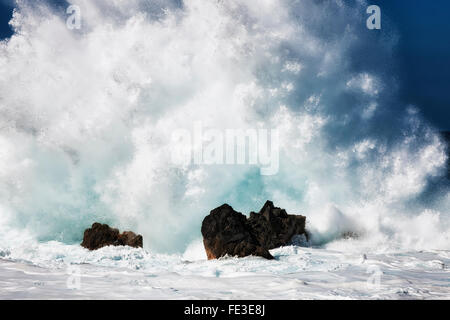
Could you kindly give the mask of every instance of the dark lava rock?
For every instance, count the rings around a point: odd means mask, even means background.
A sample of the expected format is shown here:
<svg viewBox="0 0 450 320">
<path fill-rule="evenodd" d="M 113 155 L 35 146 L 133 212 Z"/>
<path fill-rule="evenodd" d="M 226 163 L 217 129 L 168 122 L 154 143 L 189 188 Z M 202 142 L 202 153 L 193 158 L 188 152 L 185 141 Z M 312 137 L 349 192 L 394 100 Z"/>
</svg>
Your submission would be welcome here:
<svg viewBox="0 0 450 320">
<path fill-rule="evenodd" d="M 307 237 L 305 230 L 305 217 L 297 215 L 288 215 L 285 210 L 275 207 L 271 201 L 267 201 L 259 213 L 251 212 L 248 219 L 242 214 L 233 210 L 231 206 L 225 204 L 211 211 L 209 215 L 203 220 L 201 232 L 203 236 L 203 240 L 208 259 L 215 259 L 226 255 L 242 257 L 252 255 L 260 256 L 269 259 L 274 259 L 268 250 L 289 244 L 294 236 L 303 234 Z"/>
<path fill-rule="evenodd" d="M 298 235 L 305 234 L 305 227 L 306 217 L 299 215 L 288 215 L 285 210 L 274 206 L 274 205 L 271 201 L 267 201 L 259 213 L 251 212 L 248 221 L 252 229 L 252 232 L 257 239 L 260 245 L 270 250 L 282 246 L 288 245 L 290 242 L 293 236 Z"/>
<path fill-rule="evenodd" d="M 226 255 L 242 257 L 253 255 L 261 256 L 268 259 L 273 259 L 273 257 L 266 248 L 261 247 L 258 242 L 252 234 L 252 230 L 247 222 L 246 216 L 234 210 L 231 206 L 225 204 L 211 211 L 209 215 L 204 218 L 201 230 L 203 236 L 203 240 L 208 259 L 216 259 Z"/>
<path fill-rule="evenodd" d="M 129 231 L 126 231 L 119 235 L 118 239 L 119 245 L 126 245 L 132 247 L 138 248 L 139 247 L 143 248 L 143 238 L 141 235 L 137 235 L 133 232 Z"/>
<path fill-rule="evenodd" d="M 126 245 L 137 248 L 138 247 L 143 247 L 143 239 L 141 235 L 137 235 L 130 231 L 126 231 L 120 234 L 118 229 L 112 228 L 106 224 L 94 223 L 91 228 L 86 229 L 84 233 L 83 241 L 80 245 L 90 250 L 95 250 L 105 246 L 113 245 L 116 246 L 124 246 Z"/>
</svg>

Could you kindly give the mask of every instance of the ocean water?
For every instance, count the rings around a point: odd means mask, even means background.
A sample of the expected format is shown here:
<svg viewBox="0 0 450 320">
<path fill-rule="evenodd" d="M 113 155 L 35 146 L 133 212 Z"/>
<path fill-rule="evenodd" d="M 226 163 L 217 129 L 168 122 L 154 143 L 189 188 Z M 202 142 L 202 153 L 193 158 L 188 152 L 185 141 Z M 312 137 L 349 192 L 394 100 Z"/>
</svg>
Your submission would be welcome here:
<svg viewBox="0 0 450 320">
<path fill-rule="evenodd" d="M 375 251 L 371 248 L 363 250 L 349 239 L 330 248 L 310 248 L 291 246 L 270 250 L 276 260 L 268 260 L 258 257 L 235 258 L 229 257 L 207 261 L 201 242 L 193 243 L 184 254 L 153 254 L 145 250 L 126 247 L 106 247 L 93 252 L 76 245 L 71 246 L 53 242 L 32 246 L 28 245 L 22 249 L 9 252 L 0 251 L 0 299 L 7 299 L 448 299 L 450 288 L 450 252 L 443 250 L 415 251 Z"/>
<path fill-rule="evenodd" d="M 80 0 L 81 29 L 68 29 L 65 12 L 41 2 L 19 1 L 11 22 L 15 35 L 0 43 L 0 297 L 5 298 L 290 298 L 450 298 L 449 275 L 450 231 L 450 194 L 446 175 L 447 147 L 436 130 L 422 119 L 419 106 L 407 105 L 398 98 L 395 52 L 399 35 L 389 17 L 383 17 L 383 30 L 375 31 L 366 29 L 366 1 L 263 0 L 256 5 L 242 0 L 218 1 L 118 1 Z M 201 242 L 200 222 L 212 209 L 226 203 L 246 214 L 259 210 L 268 198 L 291 214 L 305 214 L 312 241 L 306 245 L 274 249 L 275 262 L 253 257 L 207 261 Z M 175 164 L 170 157 L 175 148 L 171 136 L 178 130 L 192 131 L 198 123 L 221 132 L 231 129 L 276 129 L 279 133 L 279 169 L 276 175 L 262 176 L 258 165 L 231 165 Z M 144 235 L 144 249 L 106 248 L 93 252 L 79 247 L 84 230 L 96 221 Z M 343 235 L 352 233 L 358 237 L 346 240 Z"/>
</svg>

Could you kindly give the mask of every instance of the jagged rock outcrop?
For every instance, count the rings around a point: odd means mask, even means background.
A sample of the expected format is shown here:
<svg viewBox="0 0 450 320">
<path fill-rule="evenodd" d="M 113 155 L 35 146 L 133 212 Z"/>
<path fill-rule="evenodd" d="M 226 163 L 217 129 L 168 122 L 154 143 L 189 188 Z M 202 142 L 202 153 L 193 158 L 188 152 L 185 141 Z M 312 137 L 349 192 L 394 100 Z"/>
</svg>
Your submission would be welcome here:
<svg viewBox="0 0 450 320">
<path fill-rule="evenodd" d="M 229 205 L 225 204 L 211 211 L 209 215 L 204 218 L 201 231 L 203 236 L 203 240 L 208 259 L 215 259 L 226 255 L 242 257 L 252 255 L 260 256 L 269 259 L 274 259 L 268 250 L 290 244 L 291 239 L 297 235 L 307 235 L 305 231 L 305 223 L 306 219 L 304 216 L 287 214 L 285 210 L 275 207 L 271 201 L 267 201 L 259 213 L 251 212 L 248 219 L 242 214 L 236 211 Z"/>
<path fill-rule="evenodd" d="M 270 250 L 282 246 L 289 244 L 293 236 L 298 235 L 305 234 L 305 227 L 306 217 L 299 215 L 290 215 L 283 209 L 274 206 L 274 205 L 271 201 L 267 201 L 259 213 L 251 212 L 248 221 L 252 229 L 252 233 L 256 238 L 260 245 Z"/>
<path fill-rule="evenodd" d="M 143 239 L 141 235 L 137 235 L 133 232 L 127 231 L 120 233 L 118 229 L 112 228 L 106 224 L 94 223 L 91 227 L 85 230 L 83 239 L 82 246 L 90 250 L 95 250 L 105 246 L 113 245 L 116 246 L 124 246 L 139 247 L 143 248 Z"/>
<path fill-rule="evenodd" d="M 247 221 L 246 216 L 234 210 L 231 206 L 225 204 L 211 211 L 209 215 L 204 218 L 201 230 L 203 236 L 203 240 L 208 259 L 215 259 L 226 255 L 242 257 L 253 255 L 261 256 L 268 259 L 274 259 L 268 250 L 260 246 L 258 242 L 252 234 L 251 228 Z"/>
</svg>

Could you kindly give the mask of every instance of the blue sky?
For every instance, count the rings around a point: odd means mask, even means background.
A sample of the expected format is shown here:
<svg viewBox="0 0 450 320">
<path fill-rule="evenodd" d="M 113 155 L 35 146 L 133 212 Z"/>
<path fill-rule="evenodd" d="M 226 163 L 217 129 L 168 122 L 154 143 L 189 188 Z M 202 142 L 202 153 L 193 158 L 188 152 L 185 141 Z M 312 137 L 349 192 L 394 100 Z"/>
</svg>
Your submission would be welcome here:
<svg viewBox="0 0 450 320">
<path fill-rule="evenodd" d="M 450 130 L 450 0 L 373 0 L 371 4 L 378 4 L 382 10 L 382 15 L 388 17 L 392 21 L 399 33 L 400 37 L 395 58 L 398 65 L 398 69 L 401 86 L 399 91 L 403 102 L 419 106 L 424 116 L 440 130 Z M 12 34 L 8 25 L 13 9 L 13 0 L 0 0 L 0 38 L 7 38 Z M 52 0 L 53 3 L 61 4 L 65 0 Z"/>
<path fill-rule="evenodd" d="M 401 83 L 401 96 L 404 101 L 419 106 L 427 119 L 443 130 L 450 130 L 450 0 L 381 0 L 372 2 L 380 4 L 383 13 L 390 17 L 400 34 L 400 41 L 397 49 Z"/>
</svg>

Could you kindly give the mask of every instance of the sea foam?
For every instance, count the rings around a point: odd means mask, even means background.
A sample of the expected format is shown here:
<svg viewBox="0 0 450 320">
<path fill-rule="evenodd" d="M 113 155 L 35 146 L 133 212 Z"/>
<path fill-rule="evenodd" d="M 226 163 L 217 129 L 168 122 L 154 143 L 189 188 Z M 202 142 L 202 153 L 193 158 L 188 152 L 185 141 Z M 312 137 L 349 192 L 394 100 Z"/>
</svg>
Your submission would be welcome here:
<svg viewBox="0 0 450 320">
<path fill-rule="evenodd" d="M 314 246 L 324 246 L 349 231 L 361 236 L 355 242 L 374 247 L 388 243 L 406 249 L 449 249 L 449 204 L 448 190 L 430 202 L 421 198 L 431 182 L 445 174 L 446 149 L 436 132 L 422 119 L 417 107 L 404 105 L 397 97 L 393 53 L 397 39 L 396 32 L 372 32 L 365 27 L 365 1 L 259 1 L 257 6 L 249 1 L 117 1 L 79 0 L 74 3 L 81 8 L 82 29 L 67 29 L 65 12 L 39 3 L 19 1 L 11 23 L 15 34 L 0 44 L 0 216 L 4 222 L 5 249 L 17 246 L 13 242 L 22 235 L 41 242 L 52 241 L 68 244 L 79 244 L 84 230 L 96 220 L 143 234 L 145 248 L 156 253 L 183 253 L 193 241 L 199 241 L 201 221 L 212 209 L 226 202 L 242 213 L 258 210 L 268 198 L 291 213 L 306 215 Z M 280 135 L 279 174 L 261 177 L 259 167 L 250 165 L 174 165 L 170 160 L 172 132 L 179 129 L 190 129 L 197 120 L 214 129 L 277 129 Z M 186 255 L 202 257 L 194 251 L 192 243 Z M 386 18 L 384 26 L 392 31 L 392 23 Z"/>
</svg>

